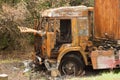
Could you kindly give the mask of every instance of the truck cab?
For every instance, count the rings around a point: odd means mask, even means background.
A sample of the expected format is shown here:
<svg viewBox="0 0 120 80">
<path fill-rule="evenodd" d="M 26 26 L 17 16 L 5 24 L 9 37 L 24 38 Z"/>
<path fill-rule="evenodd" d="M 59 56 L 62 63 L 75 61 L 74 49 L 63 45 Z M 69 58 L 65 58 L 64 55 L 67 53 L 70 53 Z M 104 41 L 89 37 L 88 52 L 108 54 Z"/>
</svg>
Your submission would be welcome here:
<svg viewBox="0 0 120 80">
<path fill-rule="evenodd" d="M 34 33 L 35 37 L 35 52 L 33 55 L 33 62 L 34 62 L 36 66 L 40 67 L 40 65 L 45 65 L 45 66 L 48 70 L 57 69 L 63 75 L 77 75 L 82 74 L 83 71 L 86 66 L 90 65 L 95 69 L 107 69 L 120 68 L 120 38 L 119 33 L 120 35 L 119 28 L 119 14 L 118 14 L 120 10 L 119 10 L 118 6 L 112 6 L 115 5 L 119 5 L 119 4 L 118 0 L 113 4 L 113 2 L 108 0 L 106 0 L 103 4 L 101 0 L 96 0 L 95 3 L 95 8 L 91 7 L 87 7 L 82 5 L 80 6 L 72 6 L 56 8 L 46 10 L 42 12 L 40 22 L 36 25 L 34 30 L 32 29 L 24 28 L 26 29 L 21 31 L 24 32 L 30 32 Z M 113 8 L 116 7 L 116 9 Z M 28 29 L 27 31 L 25 30 Z"/>
<path fill-rule="evenodd" d="M 35 47 L 36 55 L 40 57 L 43 60 L 48 59 L 48 60 L 50 64 L 55 63 L 56 63 L 58 68 L 62 74 L 67 74 L 69 75 L 73 74 L 77 74 L 75 75 L 82 73 L 85 65 L 89 65 L 88 64 L 86 53 L 87 54 L 85 51 L 86 47 L 87 46 L 89 41 L 88 41 L 90 34 L 89 22 L 88 18 L 89 19 L 88 15 L 89 11 L 88 7 L 84 6 L 75 6 L 71 7 L 63 7 L 52 9 L 45 10 L 42 14 L 42 19 L 40 25 L 35 28 L 36 30 L 45 29 L 43 30 L 47 33 L 41 37 L 38 35 L 34 35 L 36 36 L 35 41 Z"/>
</svg>

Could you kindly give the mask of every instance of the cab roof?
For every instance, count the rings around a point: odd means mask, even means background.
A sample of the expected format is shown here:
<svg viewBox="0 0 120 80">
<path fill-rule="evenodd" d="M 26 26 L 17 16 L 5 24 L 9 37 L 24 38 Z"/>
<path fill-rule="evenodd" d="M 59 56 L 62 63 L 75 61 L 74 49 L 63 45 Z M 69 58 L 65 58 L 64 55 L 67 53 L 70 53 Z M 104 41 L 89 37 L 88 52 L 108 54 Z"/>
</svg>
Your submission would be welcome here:
<svg viewBox="0 0 120 80">
<path fill-rule="evenodd" d="M 46 10 L 42 12 L 42 17 L 56 18 L 66 18 L 71 17 L 69 18 L 74 17 L 81 17 L 89 15 L 88 14 L 88 7 L 82 5 L 80 6 L 74 6 L 62 7 L 50 9 Z"/>
</svg>

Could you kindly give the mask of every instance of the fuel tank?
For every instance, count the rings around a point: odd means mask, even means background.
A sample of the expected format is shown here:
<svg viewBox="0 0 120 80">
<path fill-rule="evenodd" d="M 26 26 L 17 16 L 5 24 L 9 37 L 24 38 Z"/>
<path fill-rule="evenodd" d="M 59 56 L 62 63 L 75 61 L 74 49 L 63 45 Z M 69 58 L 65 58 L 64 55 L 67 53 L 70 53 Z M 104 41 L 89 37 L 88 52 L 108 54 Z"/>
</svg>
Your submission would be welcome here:
<svg viewBox="0 0 120 80">
<path fill-rule="evenodd" d="M 95 0 L 95 12 L 94 16 L 95 20 L 94 23 L 95 21 L 94 25 L 95 23 L 94 31 L 95 37 L 103 38 L 105 37 L 105 33 L 108 37 L 115 39 L 115 40 L 119 40 L 120 38 L 120 0 Z"/>
</svg>

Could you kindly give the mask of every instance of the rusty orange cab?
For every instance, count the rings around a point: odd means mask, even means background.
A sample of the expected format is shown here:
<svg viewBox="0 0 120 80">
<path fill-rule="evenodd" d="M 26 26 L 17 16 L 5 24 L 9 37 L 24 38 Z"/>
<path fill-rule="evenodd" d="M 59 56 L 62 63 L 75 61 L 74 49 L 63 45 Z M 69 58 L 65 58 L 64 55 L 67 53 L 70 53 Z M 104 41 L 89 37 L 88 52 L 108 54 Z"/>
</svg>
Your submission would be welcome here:
<svg viewBox="0 0 120 80">
<path fill-rule="evenodd" d="M 32 31 L 35 32 L 35 49 L 36 53 L 35 53 L 33 58 L 36 65 L 40 65 L 45 64 L 46 68 L 49 70 L 55 68 L 59 70 L 61 74 L 74 75 L 72 74 L 77 75 L 82 73 L 85 67 L 86 66 L 90 65 L 95 69 L 101 69 L 114 68 L 119 67 L 120 57 L 120 41 L 117 37 L 113 38 L 108 34 L 112 32 L 105 32 L 111 30 L 104 30 L 102 33 L 102 30 L 104 27 L 105 21 L 106 20 L 107 20 L 108 15 L 104 16 L 101 11 L 100 9 L 104 10 L 106 8 L 102 6 L 96 7 L 98 2 L 94 2 L 96 3 L 95 8 L 95 19 L 94 19 L 93 15 L 94 9 L 91 7 L 81 6 L 63 7 L 45 10 L 41 15 L 42 17 L 39 24 L 34 28 L 38 31 Z M 105 19 L 103 23 L 101 23 L 101 19 Z M 111 11 L 115 8 L 110 8 Z M 97 20 L 95 23 L 94 23 L 94 20 Z M 93 26 L 93 22 L 95 25 L 95 27 Z M 42 36 L 40 35 L 38 34 L 42 34 Z M 115 13 L 110 13 L 113 14 Z M 101 16 L 103 17 L 98 17 Z"/>
<path fill-rule="evenodd" d="M 120 0 L 104 0 L 106 1 L 99 0 L 95 0 L 95 9 L 92 8 L 94 7 L 79 6 L 75 6 L 63 7 L 45 10 L 41 15 L 42 16 L 40 22 L 35 27 L 35 29 L 33 29 L 25 28 L 23 31 L 23 28 L 19 27 L 22 32 L 34 32 L 35 36 L 35 54 L 33 54 L 33 60 L 36 66 L 36 67 L 40 68 L 42 64 L 43 65 L 49 70 L 59 70 L 61 74 L 71 75 L 75 75 L 82 74 L 83 70 L 84 70 L 85 66 L 91 65 L 94 69 L 102 69 L 115 68 L 120 67 L 120 38 L 119 34 L 120 34 L 119 28 L 120 24 L 120 18 L 119 14 L 120 8 L 119 7 Z M 94 12 L 95 16 L 93 14 Z M 94 24 L 95 26 L 92 25 Z"/>
<path fill-rule="evenodd" d="M 46 33 L 46 34 L 40 38 L 40 36 L 38 35 L 34 35 L 36 36 L 35 45 L 36 55 L 43 59 L 43 60 L 48 59 L 48 62 L 51 64 L 55 64 L 56 62 L 56 67 L 59 68 L 60 72 L 64 74 L 72 74 L 75 72 L 76 75 L 80 73 L 82 73 L 83 70 L 85 65 L 88 65 L 87 57 L 86 54 L 88 54 L 84 51 L 88 42 L 89 34 L 89 30 L 88 11 L 88 7 L 84 6 L 75 6 L 71 7 L 62 7 L 53 9 L 45 10 L 42 14 L 42 23 L 37 27 L 35 28 L 38 30 L 43 28 Z M 44 28 L 43 26 L 44 24 Z"/>
</svg>

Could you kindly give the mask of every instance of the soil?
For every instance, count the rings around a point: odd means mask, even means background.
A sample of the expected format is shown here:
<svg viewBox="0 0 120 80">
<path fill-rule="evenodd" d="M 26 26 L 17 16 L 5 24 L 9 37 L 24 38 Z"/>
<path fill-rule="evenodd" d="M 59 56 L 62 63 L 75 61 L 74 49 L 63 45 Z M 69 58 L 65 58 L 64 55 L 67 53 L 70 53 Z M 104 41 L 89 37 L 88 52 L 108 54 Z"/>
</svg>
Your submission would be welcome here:
<svg viewBox="0 0 120 80">
<path fill-rule="evenodd" d="M 0 54 L 0 74 L 7 74 L 8 76 L 8 80 L 49 80 L 47 79 L 52 80 L 52 78 L 46 74 L 44 73 L 46 72 L 33 73 L 29 72 L 27 73 L 23 73 L 24 69 L 24 66 L 23 61 L 30 59 L 29 57 L 31 53 L 24 53 L 26 54 L 22 53 L 24 54 L 19 54 L 19 58 L 17 53 L 17 55 L 15 54 L 7 55 L 5 56 L 4 54 L 4 56 Z M 87 67 L 89 68 L 86 68 L 85 72 L 82 77 L 87 77 L 94 76 L 98 75 L 104 71 L 110 71 L 108 70 L 93 70 L 92 67 Z M 56 80 L 72 80 L 70 79 L 74 77 L 69 76 L 64 76 L 66 77 L 62 76 L 64 77 L 59 77 L 61 78 Z"/>
<path fill-rule="evenodd" d="M 31 58 L 29 58 L 31 54 L 32 53 L 25 53 L 14 51 L 16 52 L 9 53 L 11 52 L 7 53 L 5 51 L 4 55 L 2 51 L 2 53 L 0 53 L 0 74 L 7 74 L 8 76 L 8 80 L 29 80 L 29 75 L 27 74 L 23 74 L 24 68 L 24 66 L 23 61 Z"/>
<path fill-rule="evenodd" d="M 53 79 L 49 76 L 45 74 L 45 72 L 34 73 L 30 73 L 30 72 L 24 74 L 23 72 L 24 70 L 24 66 L 23 61 L 25 60 L 21 61 L 13 61 L 2 63 L 0 63 L 0 74 L 7 74 L 8 76 L 8 80 L 51 80 Z M 90 70 L 86 70 L 86 74 L 85 72 L 84 76 L 81 77 L 83 77 L 97 75 L 99 74 L 99 71 L 93 71 L 91 68 Z M 61 77 L 57 80 L 72 80 L 70 79 L 74 77 L 69 76 L 64 76 L 62 77 Z"/>
<path fill-rule="evenodd" d="M 27 78 L 29 77 L 23 74 L 23 69 L 21 67 L 24 65 L 22 63 L 18 62 L 14 62 L 12 63 L 4 63 L 0 64 L 0 74 L 7 74 L 8 76 L 8 80 L 30 80 Z"/>
</svg>

